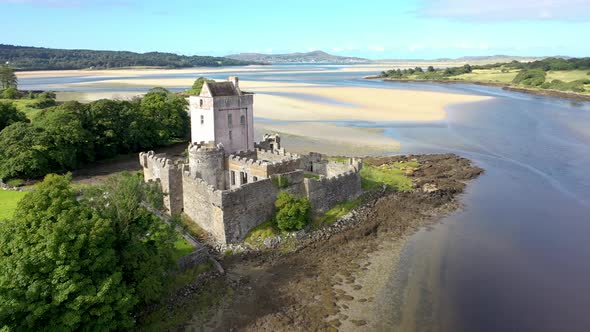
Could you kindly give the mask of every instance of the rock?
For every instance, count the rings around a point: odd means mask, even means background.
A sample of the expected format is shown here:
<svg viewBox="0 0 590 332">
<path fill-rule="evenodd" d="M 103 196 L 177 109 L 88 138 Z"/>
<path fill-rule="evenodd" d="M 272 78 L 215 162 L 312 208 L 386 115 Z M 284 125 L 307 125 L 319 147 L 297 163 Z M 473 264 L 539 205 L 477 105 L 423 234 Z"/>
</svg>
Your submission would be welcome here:
<svg viewBox="0 0 590 332">
<path fill-rule="evenodd" d="M 435 192 L 439 190 L 437 186 L 433 183 L 427 183 L 422 186 L 422 191 L 425 193 L 430 193 Z"/>
</svg>

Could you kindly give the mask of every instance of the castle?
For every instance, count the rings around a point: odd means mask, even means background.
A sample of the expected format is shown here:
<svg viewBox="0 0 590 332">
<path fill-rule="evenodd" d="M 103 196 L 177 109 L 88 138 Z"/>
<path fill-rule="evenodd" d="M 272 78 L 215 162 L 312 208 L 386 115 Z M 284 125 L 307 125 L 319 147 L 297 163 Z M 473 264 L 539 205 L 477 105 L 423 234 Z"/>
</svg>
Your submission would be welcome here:
<svg viewBox="0 0 590 332">
<path fill-rule="evenodd" d="M 237 77 L 230 77 L 228 82 L 208 82 L 204 84 L 200 96 L 189 96 L 189 108 L 191 120 L 191 142 L 188 148 L 188 163 L 170 159 L 163 155 L 157 155 L 152 151 L 138 154 L 143 169 L 145 181 L 159 181 L 165 195 L 164 204 L 169 214 L 184 213 L 219 242 L 225 244 L 242 241 L 250 229 L 272 218 L 275 212 L 274 203 L 279 192 L 284 191 L 294 195 L 308 197 L 315 215 L 324 212 L 338 203 L 357 198 L 362 192 L 360 174 L 362 163 L 361 159 L 350 158 L 345 162 L 328 161 L 320 154 L 311 152 L 307 156 L 286 152 L 278 135 L 264 135 L 263 141 L 255 143 L 253 127 L 253 94 L 241 91 Z"/>
</svg>

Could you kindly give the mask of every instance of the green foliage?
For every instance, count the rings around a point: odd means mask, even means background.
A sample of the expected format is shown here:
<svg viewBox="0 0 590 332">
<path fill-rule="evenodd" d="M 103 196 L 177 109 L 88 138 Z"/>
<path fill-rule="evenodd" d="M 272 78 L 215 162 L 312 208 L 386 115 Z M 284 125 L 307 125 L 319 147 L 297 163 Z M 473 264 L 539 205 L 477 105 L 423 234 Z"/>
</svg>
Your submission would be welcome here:
<svg viewBox="0 0 590 332">
<path fill-rule="evenodd" d="M 152 137 L 155 145 L 161 145 L 166 143 L 174 137 L 183 138 L 187 137 L 189 130 L 189 116 L 186 110 L 188 105 L 186 99 L 176 95 L 163 88 L 156 88 L 151 90 L 142 99 L 140 105 L 140 109 L 146 121 L 147 130 L 157 134 Z"/>
<path fill-rule="evenodd" d="M 541 86 L 545 82 L 545 78 L 546 74 L 544 70 L 540 69 L 524 69 L 519 72 L 514 79 L 513 83 L 527 86 L 536 87 Z"/>
<path fill-rule="evenodd" d="M 111 220 L 103 218 L 78 202 L 67 178 L 50 175 L 20 201 L 13 219 L 0 224 L 0 326 L 21 330 L 54 330 L 67 331 L 80 329 L 97 330 L 109 330 L 129 328 L 132 324 L 131 311 L 137 302 L 132 289 L 125 282 L 125 276 L 120 267 L 121 260 L 115 244 L 117 236 Z"/>
<path fill-rule="evenodd" d="M 309 200 L 304 197 L 299 198 L 289 194 L 286 192 L 280 192 L 275 203 L 277 210 L 275 218 L 278 228 L 283 231 L 295 231 L 303 229 L 310 221 L 311 206 Z"/>
<path fill-rule="evenodd" d="M 309 178 L 319 180 L 320 178 L 321 177 L 317 174 L 309 173 L 304 173 L 304 177 L 307 178 Z"/>
<path fill-rule="evenodd" d="M 8 87 L 2 91 L 1 97 L 5 99 L 17 99 L 19 98 L 19 94 L 18 90 L 14 87 Z"/>
<path fill-rule="evenodd" d="M 405 171 L 395 166 L 385 164 L 380 166 L 374 166 L 364 165 L 360 172 L 361 178 L 361 184 L 363 189 L 368 190 L 378 188 L 384 185 L 399 191 L 408 191 L 412 189 L 412 180 L 405 175 Z"/>
<path fill-rule="evenodd" d="M 247 235 L 244 241 L 247 243 L 254 245 L 261 245 L 265 239 L 278 236 L 282 232 L 277 228 L 277 223 L 275 219 L 271 219 L 266 221 L 250 230 Z"/>
<path fill-rule="evenodd" d="M 21 122 L 27 122 L 26 114 L 17 110 L 17 109 L 12 103 L 6 102 L 0 102 L 0 131 L 6 127 L 14 123 Z"/>
<path fill-rule="evenodd" d="M 167 271 L 174 266 L 174 246 L 177 236 L 172 227 L 162 222 L 146 210 L 142 204 L 146 196 L 144 183 L 139 176 L 127 173 L 121 173 L 109 178 L 103 186 L 89 188 L 83 192 L 81 203 L 88 206 L 102 218 L 111 220 L 116 236 L 111 246 L 119 255 L 124 282 L 135 291 L 135 295 L 141 304 L 156 301 L 164 290 Z"/>
<path fill-rule="evenodd" d="M 347 214 L 354 209 L 361 205 L 363 201 L 361 197 L 351 201 L 344 202 L 337 204 L 332 208 L 325 213 L 321 217 L 315 218 L 312 222 L 312 226 L 314 229 L 318 229 L 324 226 L 329 225 L 333 223 L 343 216 Z"/>
<path fill-rule="evenodd" d="M 61 172 L 74 169 L 83 164 L 124 154 L 161 146 L 177 139 L 183 139 L 188 135 L 189 121 L 185 99 L 177 96 L 164 89 L 151 91 L 141 100 L 132 102 L 126 101 L 100 100 L 85 104 L 74 102 L 67 102 L 55 107 L 38 111 L 31 125 L 15 127 L 5 133 L 0 131 L 0 157 L 6 158 L 0 166 L 0 177 L 13 177 L 32 178 L 42 176 L 50 172 Z M 17 100 L 25 107 L 35 103 L 45 106 L 55 104 L 55 92 L 44 92 L 35 100 Z M 13 114 L 15 109 L 0 102 L 0 129 L 2 129 L 3 114 Z M 6 120 L 7 125 L 14 122 L 14 116 L 10 116 L 10 121 Z"/>
<path fill-rule="evenodd" d="M 0 44 L 0 63 L 10 62 L 13 67 L 22 70 L 57 70 L 80 69 L 102 69 L 141 66 L 147 66 L 177 68 L 204 66 L 212 67 L 259 64 L 255 62 L 235 60 L 223 57 L 201 56 L 187 56 L 170 53 L 150 52 L 141 54 L 132 52 L 122 51 L 69 50 L 17 46 Z"/>
<path fill-rule="evenodd" d="M 0 224 L 3 219 L 11 218 L 13 214 L 16 209 L 18 202 L 25 196 L 25 192 L 9 190 L 0 190 Z"/>
<path fill-rule="evenodd" d="M 192 95 L 200 95 L 202 88 L 205 82 L 215 82 L 214 80 L 208 79 L 204 77 L 198 77 L 193 84 L 191 89 L 186 92 Z"/>
<path fill-rule="evenodd" d="M 3 89 L 13 88 L 17 88 L 17 78 L 12 68 L 6 65 L 1 65 L 0 68 L 0 87 Z M 0 63 L 5 63 L 5 61 L 1 61 L 1 55 L 0 57 Z"/>
<path fill-rule="evenodd" d="M 189 242 L 182 237 L 183 236 L 178 235 L 176 240 L 174 243 L 174 248 L 172 258 L 175 261 L 182 257 L 186 256 L 193 252 L 195 249 Z"/>
<path fill-rule="evenodd" d="M 569 91 L 581 93 L 585 92 L 585 84 L 590 84 L 590 80 L 577 80 L 570 82 L 564 82 L 560 80 L 554 80 L 550 82 L 546 82 L 541 85 L 541 88 L 546 89 L 552 89 L 562 91 Z"/>
<path fill-rule="evenodd" d="M 25 181 L 21 179 L 11 179 L 7 181 L 6 180 L 6 184 L 12 187 L 18 187 L 24 184 Z"/>
<path fill-rule="evenodd" d="M 36 127 L 31 124 L 22 122 L 17 122 L 3 129 L 0 133 L 0 171 L 0 178 L 27 177 L 35 177 L 43 175 L 50 171 L 50 162 L 46 147 L 43 144 L 44 137 L 42 129 Z"/>
</svg>

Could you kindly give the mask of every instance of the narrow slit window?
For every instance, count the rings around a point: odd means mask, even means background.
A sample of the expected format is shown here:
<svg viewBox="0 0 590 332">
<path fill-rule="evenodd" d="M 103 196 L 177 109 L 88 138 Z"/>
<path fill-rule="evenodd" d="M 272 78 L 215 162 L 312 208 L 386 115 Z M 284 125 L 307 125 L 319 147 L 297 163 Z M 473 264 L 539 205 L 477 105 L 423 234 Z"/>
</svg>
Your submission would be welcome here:
<svg viewBox="0 0 590 332">
<path fill-rule="evenodd" d="M 200 117 L 201 125 L 205 124 L 204 123 L 204 115 L 201 115 Z"/>
<path fill-rule="evenodd" d="M 245 126 L 246 122 L 246 119 L 244 115 L 243 114 L 240 118 L 240 124 L 241 126 Z"/>
<path fill-rule="evenodd" d="M 229 139 L 232 140 L 232 132 L 230 129 L 229 134 Z"/>
<path fill-rule="evenodd" d="M 235 171 L 231 171 L 230 174 L 230 181 L 231 185 L 235 185 Z"/>
<path fill-rule="evenodd" d="M 232 113 L 228 114 L 228 127 L 230 127 L 230 129 L 233 125 L 233 123 L 232 114 L 230 114 Z"/>
</svg>

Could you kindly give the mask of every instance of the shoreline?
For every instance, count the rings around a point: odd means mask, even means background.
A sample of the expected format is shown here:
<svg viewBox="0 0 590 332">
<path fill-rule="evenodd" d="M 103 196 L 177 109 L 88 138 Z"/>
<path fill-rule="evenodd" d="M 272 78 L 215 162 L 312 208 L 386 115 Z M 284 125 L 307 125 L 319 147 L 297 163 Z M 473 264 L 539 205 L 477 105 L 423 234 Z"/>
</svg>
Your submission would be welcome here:
<svg viewBox="0 0 590 332">
<path fill-rule="evenodd" d="M 436 223 L 459 207 L 458 198 L 463 191 L 467 181 L 477 178 L 483 171 L 468 160 L 452 154 L 436 154 L 432 155 L 410 155 L 366 158 L 366 163 L 375 166 L 416 159 L 421 165 L 412 176 L 416 189 L 410 192 L 386 191 L 374 196 L 353 213 L 354 222 L 349 226 L 333 232 L 320 229 L 312 242 L 296 242 L 284 241 L 284 247 L 261 252 L 243 252 L 221 258 L 226 272 L 222 279 L 224 285 L 231 288 L 231 296 L 226 296 L 204 316 L 201 312 L 180 321 L 170 322 L 170 328 L 177 328 L 223 331 L 240 329 L 247 331 L 270 330 L 321 330 L 390 329 L 412 323 L 415 310 L 409 310 L 404 317 L 387 321 L 388 326 L 374 315 L 387 280 L 397 269 L 395 256 L 399 256 L 410 236 L 422 228 Z M 167 309 L 174 312 L 175 307 L 186 309 L 187 303 L 182 301 Z M 406 289 L 408 296 L 415 296 L 412 290 Z M 211 288 L 220 287 L 213 280 Z"/>
<path fill-rule="evenodd" d="M 502 88 L 503 90 L 542 96 L 566 99 L 578 101 L 590 101 L 590 95 L 576 93 L 574 92 L 567 92 L 555 90 L 541 89 L 533 89 L 521 87 L 517 87 L 504 83 L 487 82 L 477 81 L 444 80 L 410 79 L 383 78 L 376 75 L 363 76 L 364 79 L 372 80 L 377 79 L 386 82 L 396 82 L 419 83 L 428 83 L 451 84 L 469 84 L 485 86 L 498 87 Z"/>
</svg>

